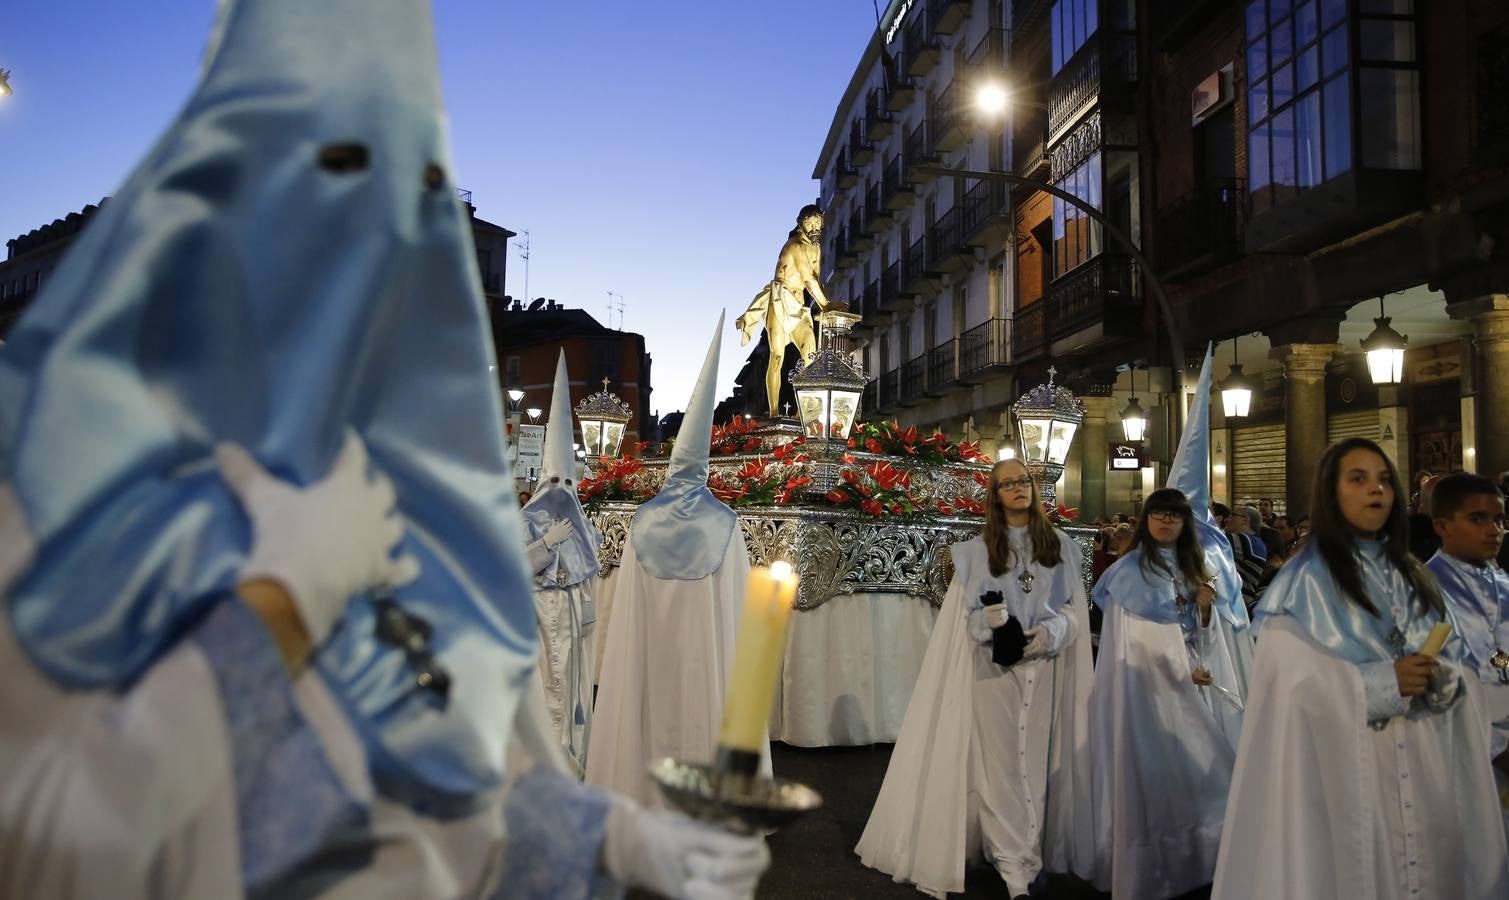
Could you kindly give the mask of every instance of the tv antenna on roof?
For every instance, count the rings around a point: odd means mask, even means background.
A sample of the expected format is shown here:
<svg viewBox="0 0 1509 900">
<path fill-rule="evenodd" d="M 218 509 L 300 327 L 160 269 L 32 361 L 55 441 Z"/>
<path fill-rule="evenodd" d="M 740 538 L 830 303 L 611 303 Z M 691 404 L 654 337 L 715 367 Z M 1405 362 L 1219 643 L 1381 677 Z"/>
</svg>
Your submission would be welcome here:
<svg viewBox="0 0 1509 900">
<path fill-rule="evenodd" d="M 529 271 L 530 249 L 530 237 L 528 229 L 521 230 L 523 241 L 513 241 L 512 243 L 519 251 L 519 255 L 524 262 L 525 270 L 525 288 L 522 296 L 527 299 L 529 296 Z"/>
</svg>

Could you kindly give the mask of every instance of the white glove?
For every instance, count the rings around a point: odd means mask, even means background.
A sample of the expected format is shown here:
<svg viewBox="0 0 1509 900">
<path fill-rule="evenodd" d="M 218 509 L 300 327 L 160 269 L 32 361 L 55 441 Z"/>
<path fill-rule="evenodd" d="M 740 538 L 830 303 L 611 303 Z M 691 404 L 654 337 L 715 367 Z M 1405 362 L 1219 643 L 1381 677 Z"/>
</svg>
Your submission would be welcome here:
<svg viewBox="0 0 1509 900">
<path fill-rule="evenodd" d="M 606 818 L 602 860 L 609 875 L 623 883 L 653 891 L 675 900 L 739 900 L 752 897 L 759 878 L 769 865 L 770 855 L 762 837 L 741 837 L 670 812 L 651 812 L 624 798 L 616 798 Z"/>
<path fill-rule="evenodd" d="M 1028 642 L 1023 651 L 1024 659 L 1042 658 L 1048 651 L 1049 638 L 1047 629 L 1040 625 L 1024 632 Z"/>
<path fill-rule="evenodd" d="M 552 549 L 570 538 L 574 534 L 574 529 L 570 522 L 565 519 L 557 519 L 547 531 L 543 537 L 543 541 L 546 547 Z"/>
<path fill-rule="evenodd" d="M 1005 603 L 983 606 L 983 619 L 988 626 L 993 629 L 1004 626 L 1010 618 L 1010 611 Z"/>
<path fill-rule="evenodd" d="M 215 453 L 222 477 L 240 501 L 252 523 L 253 538 L 250 556 L 239 576 L 242 582 L 262 577 L 279 582 L 290 595 L 313 645 L 322 644 L 352 596 L 371 589 L 403 585 L 419 575 L 419 563 L 412 555 L 393 560 L 389 554 L 403 535 L 403 524 L 395 509 L 396 495 L 391 483 L 382 474 L 368 475 L 369 461 L 363 442 L 355 432 L 348 430 L 344 447 L 324 478 L 302 489 L 273 477 L 243 447 L 232 443 L 218 444 Z"/>
</svg>

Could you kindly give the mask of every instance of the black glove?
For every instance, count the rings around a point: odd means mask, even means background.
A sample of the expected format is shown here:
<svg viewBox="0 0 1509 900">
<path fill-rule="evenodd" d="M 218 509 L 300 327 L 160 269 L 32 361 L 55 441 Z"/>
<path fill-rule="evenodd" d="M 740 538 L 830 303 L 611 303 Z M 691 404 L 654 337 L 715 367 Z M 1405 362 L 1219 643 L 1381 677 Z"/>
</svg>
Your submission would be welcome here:
<svg viewBox="0 0 1509 900">
<path fill-rule="evenodd" d="M 1021 623 L 1015 616 L 1010 616 L 1004 625 L 992 630 L 992 661 L 1003 668 L 1012 666 L 1023 659 L 1025 647 L 1028 641 Z M 998 591 L 989 591 L 982 594 L 980 598 L 982 606 L 992 606 L 1003 602 L 1003 595 Z"/>
</svg>

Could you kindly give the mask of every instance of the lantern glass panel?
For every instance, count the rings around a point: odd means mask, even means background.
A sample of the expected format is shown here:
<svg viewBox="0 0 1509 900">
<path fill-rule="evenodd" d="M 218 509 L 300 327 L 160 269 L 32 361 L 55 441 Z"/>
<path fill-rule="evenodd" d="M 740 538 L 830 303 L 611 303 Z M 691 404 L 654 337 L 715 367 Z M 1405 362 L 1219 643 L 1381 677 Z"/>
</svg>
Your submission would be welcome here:
<svg viewBox="0 0 1509 900">
<path fill-rule="evenodd" d="M 828 390 L 822 389 L 810 388 L 798 391 L 798 404 L 800 417 L 805 434 L 811 438 L 822 437 L 828 413 Z"/>
<path fill-rule="evenodd" d="M 618 454 L 625 431 L 625 423 L 606 422 L 604 426 L 604 443 L 603 450 L 601 455 L 610 457 Z"/>
<path fill-rule="evenodd" d="M 1246 417 L 1249 412 L 1252 391 L 1244 387 L 1236 387 L 1234 388 L 1225 388 L 1221 392 L 1224 414 L 1228 417 Z"/>
<path fill-rule="evenodd" d="M 1025 459 L 1031 462 L 1046 462 L 1049 445 L 1049 430 L 1053 423 L 1051 418 L 1030 418 L 1025 416 L 1020 419 L 1019 427 Z"/>
<path fill-rule="evenodd" d="M 602 422 L 598 420 L 592 420 L 582 419 L 581 426 L 583 441 L 583 448 L 586 453 L 594 455 L 601 455 L 602 433 Z"/>
<path fill-rule="evenodd" d="M 1372 349 L 1366 353 L 1372 381 L 1376 384 L 1394 384 L 1402 382 L 1404 355 L 1405 351 L 1401 348 Z"/>
<path fill-rule="evenodd" d="M 1062 466 L 1066 461 L 1077 425 L 1071 422 L 1063 421 L 1053 421 L 1047 450 L 1049 462 Z"/>
<path fill-rule="evenodd" d="M 860 398 L 860 391 L 831 390 L 831 413 L 829 419 L 829 429 L 830 437 L 840 440 L 847 439 L 854 423 Z"/>
<path fill-rule="evenodd" d="M 1143 439 L 1146 427 L 1146 419 L 1140 416 L 1132 416 L 1122 420 L 1124 430 L 1125 438 L 1128 442 L 1140 441 Z"/>
</svg>

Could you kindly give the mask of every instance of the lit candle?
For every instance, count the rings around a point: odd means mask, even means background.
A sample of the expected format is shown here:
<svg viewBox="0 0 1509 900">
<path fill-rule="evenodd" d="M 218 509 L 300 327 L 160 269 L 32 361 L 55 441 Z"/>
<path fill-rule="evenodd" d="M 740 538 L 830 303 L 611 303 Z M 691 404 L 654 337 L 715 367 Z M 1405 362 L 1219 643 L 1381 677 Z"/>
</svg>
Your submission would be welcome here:
<svg viewBox="0 0 1509 900">
<path fill-rule="evenodd" d="M 1433 627 L 1420 651 L 1421 655 L 1432 657 L 1437 656 L 1443 648 L 1452 630 L 1451 624 L 1443 621 L 1438 623 Z"/>
<path fill-rule="evenodd" d="M 799 579 L 789 563 L 777 560 L 770 568 L 758 567 L 751 570 L 746 581 L 745 601 L 737 636 L 732 676 L 725 702 L 720 740 L 721 750 L 759 756 L 765 738 L 784 646 L 785 627 L 796 595 Z"/>
</svg>

